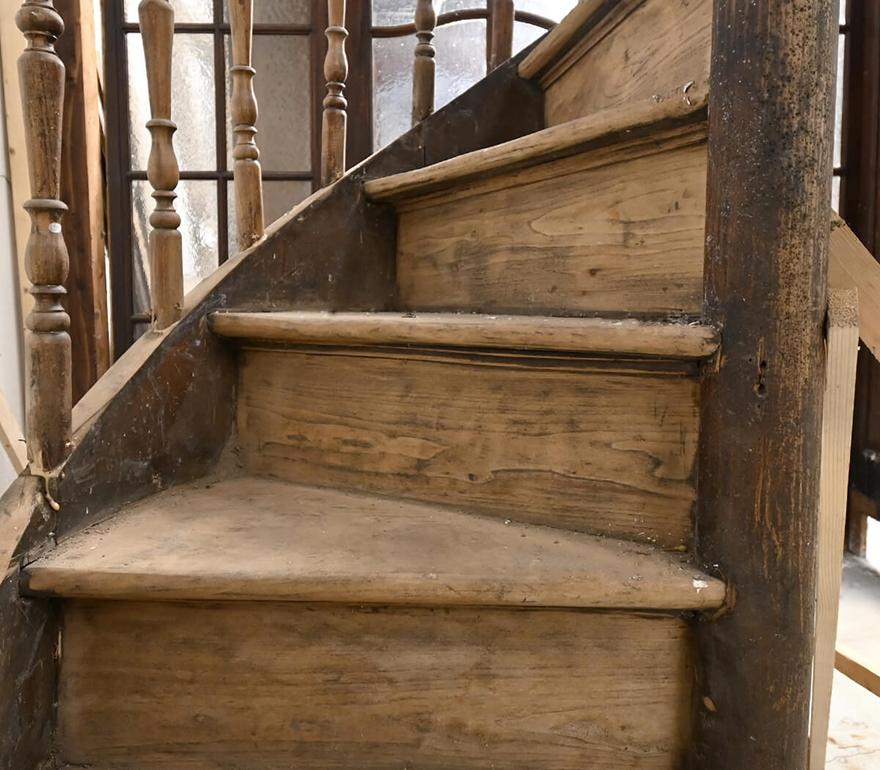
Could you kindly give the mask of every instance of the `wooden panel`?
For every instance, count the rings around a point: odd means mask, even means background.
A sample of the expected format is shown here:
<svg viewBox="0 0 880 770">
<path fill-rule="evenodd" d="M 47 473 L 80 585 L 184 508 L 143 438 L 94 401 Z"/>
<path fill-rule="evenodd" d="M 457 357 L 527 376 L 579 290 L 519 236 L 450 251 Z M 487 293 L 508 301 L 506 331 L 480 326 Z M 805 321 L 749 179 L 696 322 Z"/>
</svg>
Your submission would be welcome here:
<svg viewBox="0 0 880 770">
<path fill-rule="evenodd" d="M 647 0 L 642 3 L 628 3 L 636 8 L 609 32 L 602 24 L 542 80 L 546 88 L 545 117 L 547 125 L 554 125 L 610 107 L 679 90 L 693 80 L 697 86 L 705 87 L 708 80 L 711 39 L 712 0 Z"/>
<path fill-rule="evenodd" d="M 398 237 L 398 278 L 402 305 L 410 309 L 457 310 L 490 312 L 561 313 L 604 311 L 639 313 L 699 312 L 701 308 L 706 176 L 706 147 L 700 142 L 597 167 L 593 153 L 516 172 L 446 197 L 435 197 L 402 209 Z"/>
<path fill-rule="evenodd" d="M 688 542 L 694 493 L 691 481 L 698 420 L 695 381 L 687 377 L 646 372 L 603 370 L 567 360 L 418 356 L 321 352 L 292 353 L 245 351 L 238 414 L 242 460 L 250 470 L 308 484 L 345 487 L 468 506 L 508 518 L 637 538 L 674 546 Z"/>
<path fill-rule="evenodd" d="M 376 611 L 332 606 L 230 603 L 213 605 L 111 603 L 71 603 L 66 611 L 60 706 L 63 759 L 73 763 L 93 762 L 140 770 L 303 769 L 314 770 L 489 770 L 678 769 L 692 676 L 687 655 L 687 627 L 681 620 L 559 611 L 417 610 Z"/>
<path fill-rule="evenodd" d="M 847 225 L 836 216 L 832 224 L 829 251 L 828 283 L 831 287 L 841 289 L 849 288 L 858 290 L 859 328 L 859 336 L 869 348 L 876 359 L 880 360 L 880 265 Z"/>
</svg>

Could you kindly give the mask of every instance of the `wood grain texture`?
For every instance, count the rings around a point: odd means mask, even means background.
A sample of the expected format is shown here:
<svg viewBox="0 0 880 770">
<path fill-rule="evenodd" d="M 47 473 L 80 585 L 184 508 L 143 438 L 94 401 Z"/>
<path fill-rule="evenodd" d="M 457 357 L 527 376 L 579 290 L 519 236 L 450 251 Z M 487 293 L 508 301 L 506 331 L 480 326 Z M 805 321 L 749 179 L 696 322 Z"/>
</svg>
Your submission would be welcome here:
<svg viewBox="0 0 880 770">
<path fill-rule="evenodd" d="M 22 472 L 27 465 L 27 454 L 23 432 L 4 393 L 0 389 L 0 443 L 14 470 L 17 474 Z"/>
<path fill-rule="evenodd" d="M 269 479 L 246 477 L 178 488 L 153 497 L 67 541 L 26 568 L 25 585 L 29 593 L 72 597 L 178 600 L 264 599 L 293 601 L 434 605 L 526 606 L 663 610 L 702 610 L 720 607 L 725 597 L 724 584 L 693 569 L 684 559 L 648 546 L 543 527 L 511 523 L 438 507 L 289 484 Z"/>
<path fill-rule="evenodd" d="M 566 358 L 555 360 L 495 357 L 410 356 L 393 352 L 359 353 L 328 350 L 309 352 L 244 351 L 242 360 L 238 417 L 242 461 L 251 472 L 267 473 L 300 483 L 354 489 L 463 506 L 517 520 L 649 541 L 672 547 L 688 542 L 694 493 L 691 478 L 697 431 L 696 381 L 683 375 L 597 368 Z"/>
<path fill-rule="evenodd" d="M 830 289 L 826 338 L 826 370 L 823 412 L 818 539 L 816 625 L 816 636 L 811 703 L 810 770 L 825 769 L 833 679 L 844 544 L 855 387 L 859 340 L 859 319 L 858 294 L 855 289 Z"/>
<path fill-rule="evenodd" d="M 592 147 L 617 143 L 630 144 L 641 137 L 649 144 L 655 137 L 661 140 L 668 129 L 705 123 L 706 90 L 694 89 L 685 96 L 677 94 L 661 99 L 648 99 L 610 109 L 571 122 L 564 126 L 547 128 L 495 146 L 459 155 L 423 168 L 371 180 L 365 184 L 366 195 L 377 201 L 401 200 L 455 187 L 470 181 L 478 180 L 587 151 Z"/>
<path fill-rule="evenodd" d="M 528 79 L 535 78 L 576 42 L 578 33 L 589 23 L 601 8 L 604 0 L 582 0 L 576 6 L 521 62 L 518 70 L 520 77 Z"/>
<path fill-rule="evenodd" d="M 630 13 L 611 30 L 597 28 L 596 33 L 604 32 L 604 36 L 586 36 L 574 52 L 541 80 L 545 90 L 545 121 L 548 126 L 558 125 L 579 117 L 635 101 L 681 91 L 690 82 L 695 89 L 707 89 L 711 43 L 712 0 L 647 0 L 641 3 L 629 3 Z"/>
<path fill-rule="evenodd" d="M 596 166 L 597 158 L 589 153 L 513 173 L 467 190 L 402 209 L 399 222 L 397 270 L 401 305 L 406 309 L 545 314 L 593 312 L 640 313 L 698 313 L 701 307 L 706 173 L 706 149 L 698 134 L 674 140 L 659 153 L 620 158 L 612 156 L 617 162 Z M 697 143 L 676 146 L 677 141 Z"/>
<path fill-rule="evenodd" d="M 578 318 L 441 313 L 404 314 L 390 313 L 332 313 L 317 311 L 293 311 L 269 313 L 252 313 L 228 311 L 211 314 L 210 327 L 214 333 L 224 337 L 241 340 L 282 342 L 292 344 L 353 345 L 406 345 L 454 348 L 561 351 L 600 355 L 628 355 L 696 359 L 709 357 L 718 349 L 720 338 L 719 330 L 697 323 L 641 321 L 637 319 Z"/>
<path fill-rule="evenodd" d="M 346 0 L 327 0 L 328 14 L 328 26 L 325 33 L 328 41 L 324 65 L 327 92 L 323 101 L 322 120 L 321 180 L 323 185 L 328 185 L 342 177 L 346 169 L 347 115 L 347 101 L 344 94 L 348 72 L 348 61 L 346 53 L 346 41 L 348 34 L 346 27 Z"/>
<path fill-rule="evenodd" d="M 472 610 L 382 610 L 257 603 L 201 605 L 72 602 L 65 612 L 65 653 L 60 696 L 61 750 L 63 760 L 146 770 L 279 770 L 299 767 L 314 770 L 388 770 L 411 767 L 423 770 L 579 770 L 671 770 L 678 768 L 686 730 L 684 717 L 691 686 L 687 626 L 679 619 L 552 611 Z"/>
<path fill-rule="evenodd" d="M 417 124 L 433 113 L 435 104 L 435 48 L 432 42 L 434 38 L 437 16 L 433 0 L 417 0 L 415 10 L 415 33 L 417 41 L 414 54 L 412 95 L 412 125 Z"/>
</svg>

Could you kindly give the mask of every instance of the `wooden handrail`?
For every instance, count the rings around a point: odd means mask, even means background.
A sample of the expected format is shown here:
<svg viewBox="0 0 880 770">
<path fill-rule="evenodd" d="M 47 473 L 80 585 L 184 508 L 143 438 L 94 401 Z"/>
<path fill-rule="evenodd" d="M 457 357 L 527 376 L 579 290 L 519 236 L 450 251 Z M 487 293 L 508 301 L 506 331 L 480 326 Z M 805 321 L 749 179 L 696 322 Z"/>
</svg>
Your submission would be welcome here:
<svg viewBox="0 0 880 770">
<path fill-rule="evenodd" d="M 169 0 L 141 0 L 138 10 L 145 55 L 151 113 L 151 119 L 147 123 L 152 142 L 147 171 L 148 179 L 154 190 L 152 196 L 157 204 L 149 219 L 152 229 L 149 236 L 151 297 L 153 322 L 156 328 L 164 329 L 179 319 L 182 311 L 183 292 L 182 244 L 179 229 L 181 218 L 174 208 L 175 192 L 179 179 L 179 168 L 173 145 L 172 138 L 177 126 L 171 119 L 171 75 L 174 28 L 174 8 Z"/>
<path fill-rule="evenodd" d="M 18 60 L 30 182 L 31 199 L 24 204 L 33 224 L 26 248 L 26 271 L 35 305 L 26 320 L 27 444 L 28 458 L 35 473 L 46 475 L 59 467 L 70 453 L 72 412 L 70 319 L 62 305 L 69 265 L 68 253 L 62 234 L 61 219 L 67 207 L 60 199 L 61 139 L 65 69 L 54 48 L 54 43 L 64 30 L 63 20 L 54 7 L 52 0 L 25 0 L 16 16 L 16 24 L 27 40 L 27 46 Z"/>
<path fill-rule="evenodd" d="M 324 73 L 327 84 L 327 93 L 323 102 L 322 141 L 322 157 L 321 178 L 324 185 L 334 182 L 344 174 L 346 165 L 347 103 L 344 93 L 348 72 L 348 63 L 345 50 L 345 42 L 349 32 L 345 29 L 346 0 L 328 0 L 328 26 L 326 33 L 328 44 L 324 67 Z"/>
<path fill-rule="evenodd" d="M 259 151 L 256 141 L 258 108 L 253 82 L 256 71 L 252 65 L 253 25 L 253 0 L 230 0 L 229 5 L 232 45 L 232 91 L 230 109 L 234 139 L 233 155 L 238 248 L 243 251 L 264 235 L 263 193 Z"/>
<path fill-rule="evenodd" d="M 433 0 L 417 0 L 415 16 L 416 43 L 413 73 L 413 93 L 412 124 L 415 125 L 433 113 L 435 100 L 435 49 L 432 44 L 437 18 Z"/>
</svg>

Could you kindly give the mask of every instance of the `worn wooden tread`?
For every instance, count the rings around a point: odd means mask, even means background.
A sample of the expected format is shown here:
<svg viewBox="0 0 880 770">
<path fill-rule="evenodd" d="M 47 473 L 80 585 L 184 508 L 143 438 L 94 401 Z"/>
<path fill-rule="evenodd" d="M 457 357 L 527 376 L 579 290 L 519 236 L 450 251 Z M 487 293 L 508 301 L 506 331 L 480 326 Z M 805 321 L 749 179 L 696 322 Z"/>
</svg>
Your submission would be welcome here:
<svg viewBox="0 0 880 770">
<path fill-rule="evenodd" d="M 520 63 L 518 69 L 519 76 L 526 79 L 533 79 L 538 76 L 552 64 L 575 43 L 581 29 L 592 20 L 596 13 L 606 4 L 604 0 L 581 0 L 561 22 L 550 31 Z"/>
<path fill-rule="evenodd" d="M 665 128 L 704 119 L 707 101 L 707 90 L 702 86 L 679 92 L 665 98 L 654 98 L 607 109 L 488 148 L 468 153 L 419 169 L 368 181 L 363 185 L 367 195 L 375 201 L 392 201 L 423 195 L 477 178 L 481 179 L 520 168 L 547 162 L 588 150 L 590 146 L 648 136 Z"/>
<path fill-rule="evenodd" d="M 530 350 L 542 350 L 605 355 L 639 355 L 694 359 L 710 356 L 719 348 L 719 334 L 715 328 L 697 323 L 650 321 L 630 319 L 579 318 L 441 313 L 400 314 L 396 313 L 343 313 L 287 311 L 283 312 L 216 312 L 210 316 L 210 326 L 215 333 L 228 338 L 302 344 L 340 345 L 402 345 Z"/>
<path fill-rule="evenodd" d="M 660 610 L 703 610 L 719 607 L 725 598 L 725 585 L 693 568 L 681 555 L 664 553 L 655 547 L 474 515 L 446 508 L 290 484 L 265 478 L 243 477 L 176 488 L 134 505 L 107 522 L 75 536 L 24 569 L 23 586 L 26 593 L 81 598 L 169 600 L 263 600 L 424 605 L 528 606 Z"/>
</svg>

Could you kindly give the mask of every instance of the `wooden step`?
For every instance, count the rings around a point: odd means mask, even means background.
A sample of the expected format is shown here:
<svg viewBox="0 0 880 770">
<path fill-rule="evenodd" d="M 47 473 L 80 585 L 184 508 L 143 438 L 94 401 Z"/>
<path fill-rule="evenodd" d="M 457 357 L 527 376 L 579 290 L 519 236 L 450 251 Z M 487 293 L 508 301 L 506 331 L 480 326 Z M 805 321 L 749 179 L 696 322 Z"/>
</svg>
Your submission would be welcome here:
<svg viewBox="0 0 880 770">
<path fill-rule="evenodd" d="M 211 329 L 217 334 L 233 339 L 293 344 L 446 347 L 481 349 L 531 350 L 554 351 L 598 355 L 650 356 L 690 359 L 706 358 L 718 349 L 719 335 L 716 329 L 698 323 L 645 321 L 634 319 L 574 318 L 529 316 L 495 316 L 475 314 L 457 314 L 341 313 L 290 311 L 286 312 L 214 312 L 210 318 Z"/>
<path fill-rule="evenodd" d="M 698 571 L 680 556 L 645 545 L 471 515 L 462 511 L 323 489 L 295 486 L 272 479 L 245 477 L 172 489 L 134 505 L 111 520 L 74 536 L 23 570 L 23 588 L 29 594 L 84 598 L 173 601 L 259 600 L 449 606 L 575 607 L 674 611 L 713 609 L 724 603 L 724 584 Z"/>
</svg>

